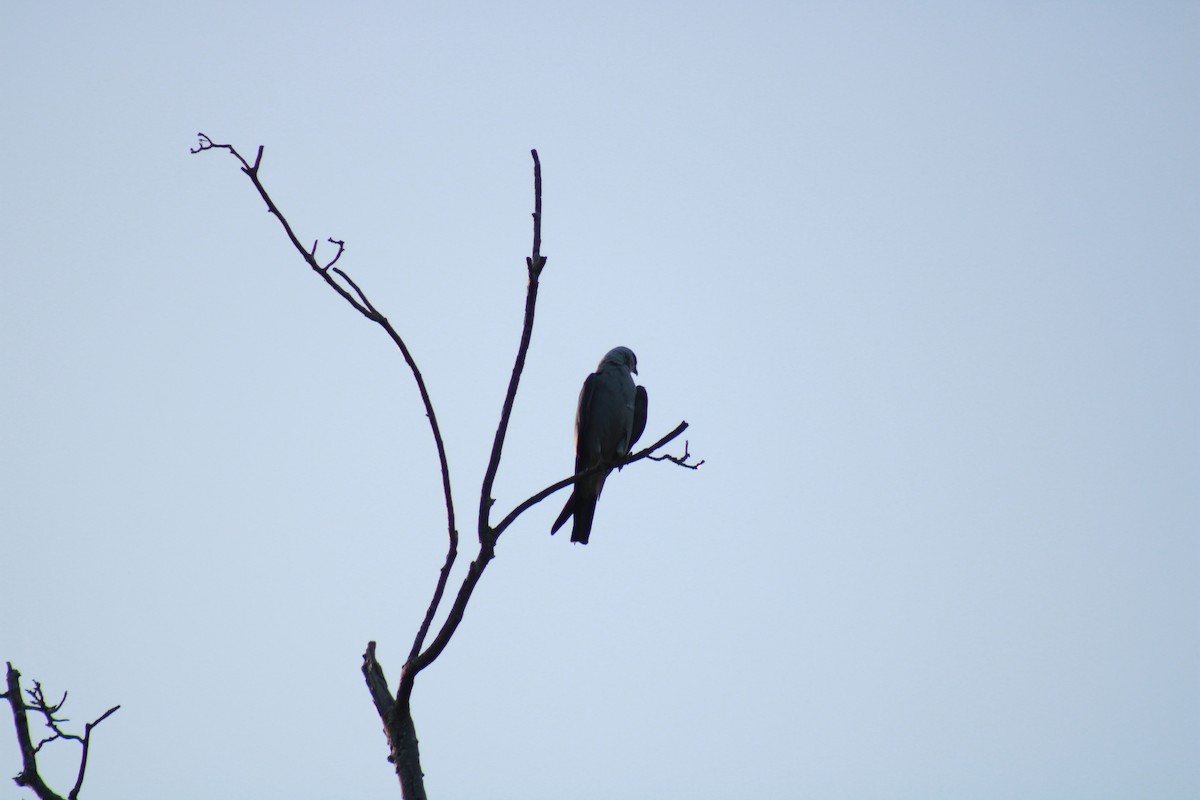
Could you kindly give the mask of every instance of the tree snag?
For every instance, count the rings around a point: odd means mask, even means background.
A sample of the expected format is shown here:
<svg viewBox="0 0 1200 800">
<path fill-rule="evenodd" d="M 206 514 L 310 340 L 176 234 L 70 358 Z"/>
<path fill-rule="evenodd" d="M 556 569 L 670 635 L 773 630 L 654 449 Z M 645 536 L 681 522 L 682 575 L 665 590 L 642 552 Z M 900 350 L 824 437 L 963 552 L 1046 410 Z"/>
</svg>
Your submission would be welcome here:
<svg viewBox="0 0 1200 800">
<path fill-rule="evenodd" d="M 39 773 L 37 755 L 45 744 L 58 740 L 69 740 L 78 742 L 81 747 L 80 760 L 75 783 L 66 796 L 66 800 L 77 800 L 84 781 L 93 729 L 119 709 L 119 705 L 111 708 L 95 720 L 85 724 L 83 736 L 64 731 L 60 724 L 70 720 L 57 716 L 67 700 L 66 691 L 58 703 L 47 703 L 41 683 L 35 680 L 32 688 L 23 693 L 29 697 L 29 704 L 25 703 L 20 682 L 20 673 L 8 661 L 6 678 L 7 688 L 0 696 L 8 702 L 11 708 L 22 758 L 22 771 L 13 779 L 17 785 L 31 789 L 40 800 L 63 800 L 63 796 L 52 790 Z M 51 734 L 33 745 L 27 714 L 28 710 L 41 714 Z"/>
<path fill-rule="evenodd" d="M 416 676 L 439 657 L 458 628 L 475 587 L 494 556 L 498 537 L 524 512 L 548 496 L 598 472 L 601 466 L 564 478 L 527 498 L 493 526 L 491 519 L 493 485 L 498 472 L 508 426 L 532 336 L 540 276 L 548 260 L 541 253 L 542 190 L 541 164 L 536 150 L 531 151 L 534 169 L 533 241 L 531 255 L 526 258 L 528 284 L 522 330 L 480 494 L 477 524 L 478 552 L 467 570 L 441 625 L 426 645 L 435 617 L 444 598 L 453 565 L 457 557 L 459 540 L 446 453 L 435 411 L 419 368 L 401 336 L 352 278 L 336 264 L 345 252 L 345 242 L 330 237 L 327 241 L 338 248 L 328 263 L 317 259 L 318 242 L 304 246 L 261 182 L 260 173 L 264 148 L 260 145 L 252 165 L 232 145 L 216 143 L 200 132 L 198 146 L 190 150 L 194 154 L 212 150 L 226 150 L 237 160 L 271 213 L 277 218 L 297 253 L 326 284 L 369 321 L 379 325 L 396 346 L 411 371 L 426 411 L 439 460 L 446 511 L 448 548 L 428 606 L 401 671 L 397 689 L 393 694 L 376 657 L 374 640 L 367 645 L 362 668 L 367 688 L 382 722 L 390 750 L 389 760 L 395 767 L 405 800 L 426 800 L 426 795 L 410 701 Z M 664 459 L 651 455 L 682 434 L 689 425 L 685 421 L 650 446 L 628 456 L 614 467 L 621 467 L 647 458 Z M 703 462 L 689 463 L 690 454 L 664 457 L 673 463 L 693 469 Z"/>
</svg>

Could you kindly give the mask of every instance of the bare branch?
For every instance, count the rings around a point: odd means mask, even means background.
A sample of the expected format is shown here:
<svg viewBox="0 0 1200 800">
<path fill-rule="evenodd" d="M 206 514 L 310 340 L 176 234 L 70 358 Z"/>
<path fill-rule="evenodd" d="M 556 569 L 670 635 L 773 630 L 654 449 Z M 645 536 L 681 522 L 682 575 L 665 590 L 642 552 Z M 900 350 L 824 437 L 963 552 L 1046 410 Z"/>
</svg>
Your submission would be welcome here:
<svg viewBox="0 0 1200 800">
<path fill-rule="evenodd" d="M 471 562 L 459 590 L 443 624 L 427 648 L 405 666 L 396 699 L 407 704 L 416 674 L 435 661 L 444 650 L 462 620 L 468 603 L 475 587 L 494 554 L 494 548 L 482 546 L 475 560 Z"/>
<path fill-rule="evenodd" d="M 491 507 L 494 502 L 491 493 L 498 470 L 508 425 L 531 339 L 540 275 L 547 259 L 540 254 L 541 240 L 542 185 L 540 162 L 536 149 L 531 151 L 534 164 L 535 209 L 533 215 L 533 242 L 531 255 L 527 260 L 528 283 L 524 318 L 521 336 L 484 480 L 481 489 L 478 525 L 478 531 L 481 548 L 491 548 L 494 544 L 494 536 L 490 528 L 489 519 Z"/>
<path fill-rule="evenodd" d="M 655 461 L 668 461 L 684 468 L 695 470 L 706 462 L 702 459 L 695 463 L 688 463 L 691 456 L 688 448 L 690 444 L 685 439 L 685 450 L 683 455 L 678 457 L 669 454 L 665 454 L 660 456 L 648 456 L 649 459 Z"/>
<path fill-rule="evenodd" d="M 340 255 L 341 251 L 339 248 L 339 254 L 327 266 L 332 267 L 333 271 L 349 284 L 364 305 L 374 314 L 378 313 L 365 294 L 353 279 L 346 273 L 339 268 L 332 266 Z"/>
<path fill-rule="evenodd" d="M 45 698 L 43 689 L 39 681 L 34 680 L 32 689 L 26 690 L 30 702 L 26 707 L 31 710 L 41 713 L 44 717 L 46 727 L 52 731 L 53 735 L 44 738 L 35 746 L 35 752 L 39 752 L 44 745 L 58 739 L 70 739 L 82 742 L 82 738 L 77 735 L 67 733 L 58 728 L 58 723 L 70 721 L 66 718 L 58 718 L 53 715 L 64 706 L 67 696 L 67 691 L 57 704 L 48 703 Z"/>
<path fill-rule="evenodd" d="M 324 267 L 325 270 L 329 270 L 340 258 L 344 252 L 345 248 L 345 242 L 342 240 L 336 240 L 331 237 L 329 237 L 328 241 L 338 246 L 337 252 L 331 261 L 327 263 Z M 340 270 L 334 270 L 340 274 L 348 281 L 351 280 Z"/>
<path fill-rule="evenodd" d="M 598 472 L 615 467 L 619 469 L 645 458 L 658 461 L 666 459 L 677 461 L 673 456 L 654 457 L 650 454 L 674 440 L 688 428 L 688 424 L 685 420 L 669 433 L 648 447 L 631 455 L 617 465 L 598 465 L 552 484 L 524 501 L 512 510 L 494 529 L 494 535 L 497 540 L 501 533 L 508 527 L 523 513 L 531 507 L 558 491 Z"/>
<path fill-rule="evenodd" d="M 242 164 L 242 171 L 247 175 L 267 206 L 268 212 L 274 215 L 279 221 L 290 241 L 313 271 L 322 277 L 327 284 L 363 315 L 373 321 L 380 322 L 376 315 L 354 298 L 329 275 L 327 267 L 318 263 L 315 257 L 315 247 L 310 251 L 303 246 L 287 220 L 279 210 L 259 179 L 259 171 L 264 148 L 260 146 L 253 166 L 250 166 L 237 150 L 230 144 L 214 144 L 206 134 L 199 133 L 199 146 L 189 151 L 194 154 L 215 149 L 226 149 Z"/>
<path fill-rule="evenodd" d="M 363 657 L 363 664 L 362 669 L 368 688 L 381 719 L 388 719 L 392 711 L 394 700 L 391 694 L 388 683 L 381 666 L 376 659 L 375 653 L 376 643 L 372 640 L 368 645 Z"/>
<path fill-rule="evenodd" d="M 85 731 L 82 741 L 82 749 L 79 768 L 76 781 L 72 789 L 68 794 L 68 800 L 77 800 L 84 779 L 90 747 L 90 737 L 93 729 L 121 707 L 118 705 L 111 708 L 94 721 L 85 725 Z"/>
<path fill-rule="evenodd" d="M 199 133 L 199 146 L 190 152 L 197 153 L 213 149 L 226 149 L 241 162 L 243 172 L 247 175 L 272 214 L 276 216 L 293 246 L 312 270 L 318 274 L 328 285 L 362 315 L 382 328 L 400 351 L 412 374 L 422 401 L 434 440 L 440 466 L 447 518 L 448 550 L 427 615 L 415 639 L 410 660 L 419 652 L 443 594 L 450 570 L 456 557 L 458 540 L 447 456 L 439 425 L 423 376 L 405 342 L 386 317 L 376 309 L 356 282 L 343 269 L 334 266 L 344 252 L 345 242 L 329 238 L 330 242 L 338 245 L 338 252 L 331 261 L 323 265 L 316 260 L 316 241 L 311 249 L 305 248 L 262 184 L 258 175 L 264 147 L 259 147 L 254 165 L 250 166 L 232 145 L 214 143 L 207 135 Z M 335 276 L 345 281 L 351 288 L 353 294 L 337 282 Z"/>
<path fill-rule="evenodd" d="M 527 261 L 527 267 L 538 276 L 548 259 L 540 255 L 541 241 L 542 199 L 542 182 L 540 162 L 536 149 L 532 149 L 531 153 L 534 163 L 534 175 L 535 209 L 533 213 L 533 240 L 531 257 Z"/>
<path fill-rule="evenodd" d="M 22 754 L 23 770 L 14 779 L 18 786 L 28 787 L 42 800 L 64 800 L 61 796 L 54 792 L 39 775 L 36 756 L 43 745 L 59 739 L 78 741 L 81 746 L 80 762 L 75 783 L 67 796 L 67 800 L 77 800 L 84 780 L 90 746 L 90 737 L 93 729 L 119 709 L 119 705 L 111 708 L 99 717 L 85 725 L 83 736 L 63 731 L 59 724 L 69 720 L 54 716 L 62 709 L 67 697 L 67 692 L 57 704 L 47 703 L 41 683 L 34 680 L 33 689 L 25 691 L 31 700 L 29 705 L 23 703 L 19 672 L 8 662 L 7 667 L 7 691 L 0 696 L 7 700 L 11 706 L 19 744 Z M 28 726 L 27 711 L 36 711 L 44 717 L 46 725 L 54 734 L 41 740 L 37 746 L 33 746 Z"/>
<path fill-rule="evenodd" d="M 35 680 L 33 688 L 25 691 L 32 703 L 28 708 L 42 713 L 46 718 L 48 726 L 54 728 L 55 723 L 69 721 L 65 718 L 60 719 L 52 716 L 61 709 L 69 694 L 65 691 L 62 699 L 56 704 L 48 703 L 45 698 L 44 691 L 40 682 Z"/>
<path fill-rule="evenodd" d="M 420 649 L 447 581 L 454 554 L 450 554 L 439 577 L 438 592 L 428 610 L 412 652 L 402 672 L 397 698 L 407 704 L 416 675 L 439 656 L 460 624 L 473 591 L 494 553 L 495 534 L 489 524 L 490 509 L 494 502 L 491 493 L 498 470 L 508 426 L 532 336 L 540 273 L 547 260 L 541 253 L 541 167 L 536 150 L 531 150 L 534 166 L 534 183 L 533 242 L 531 256 L 527 258 L 528 285 L 521 335 L 481 491 L 478 524 L 479 553 L 469 566 L 451 608 L 432 642 L 424 650 Z"/>
<path fill-rule="evenodd" d="M 375 706 L 383 722 L 406 800 L 425 800 L 415 728 L 412 721 L 410 699 L 416 675 L 439 657 L 458 628 L 473 592 L 494 553 L 497 537 L 527 509 L 556 491 L 605 468 L 619 468 L 642 459 L 667 460 L 691 468 L 686 447 L 683 457 L 649 455 L 677 437 L 688 427 L 686 422 L 651 446 L 617 464 L 602 466 L 564 479 L 524 501 L 493 528 L 489 516 L 495 501 L 492 494 L 516 397 L 532 337 L 540 275 L 548 259 L 541 254 L 542 185 L 540 161 L 536 150 L 531 150 L 534 166 L 533 242 L 530 256 L 526 258 L 528 283 L 521 334 L 481 490 L 477 524 L 479 552 L 469 566 L 443 622 L 427 646 L 426 641 L 446 591 L 458 551 L 458 539 L 447 458 L 436 416 L 423 377 L 404 341 L 353 278 L 337 265 L 345 250 L 345 243 L 331 237 L 327 240 L 339 249 L 325 265 L 317 261 L 318 240 L 309 248 L 305 248 L 264 187 L 259 176 L 264 147 L 260 146 L 251 166 L 232 145 L 215 143 L 202 132 L 193 154 L 216 149 L 228 150 L 240 163 L 243 170 L 302 258 L 332 289 L 364 317 L 382 327 L 400 351 L 414 377 L 431 429 L 438 455 L 446 506 L 448 542 L 447 551 L 432 597 L 401 671 L 396 695 L 391 695 L 372 640 L 364 653 L 362 671 Z M 83 738 L 86 758 L 87 736 L 104 717 L 87 727 Z"/>
<path fill-rule="evenodd" d="M 494 547 L 481 547 L 480 553 L 470 566 L 443 626 L 425 651 L 405 668 L 413 668 L 413 675 L 433 662 L 443 651 L 462 619 L 472 593 L 488 563 L 494 554 Z M 551 494 L 603 468 L 597 467 L 553 484 L 522 503 L 493 529 L 492 540 L 493 545 L 500 535 L 522 512 Z M 681 435 L 689 425 L 682 421 L 674 430 L 650 446 L 624 460 L 617 466 L 622 467 L 648 457 L 654 451 Z M 399 700 L 406 701 L 413 683 L 402 676 Z"/>
<path fill-rule="evenodd" d="M 231 144 L 220 144 L 214 143 L 206 134 L 198 133 L 198 146 L 189 150 L 190 153 L 194 154 L 213 149 L 226 149 L 242 163 L 243 169 L 248 171 L 252 169 Z M 257 159 L 253 169 L 257 169 L 258 165 Z M 259 156 L 261 160 L 262 151 L 260 147 Z"/>
<path fill-rule="evenodd" d="M 471 564 L 445 622 L 434 640 L 413 665 L 418 671 L 434 661 L 445 648 L 463 616 L 473 590 L 493 554 L 493 548 L 481 548 L 480 554 Z M 525 510 L 557 491 L 599 471 L 604 467 L 596 467 L 565 479 L 548 487 L 519 505 L 492 530 L 492 546 L 503 531 Z M 649 457 L 651 453 L 678 437 L 689 425 L 682 421 L 675 429 L 648 447 L 630 456 L 615 466 L 622 467 Z"/>
</svg>

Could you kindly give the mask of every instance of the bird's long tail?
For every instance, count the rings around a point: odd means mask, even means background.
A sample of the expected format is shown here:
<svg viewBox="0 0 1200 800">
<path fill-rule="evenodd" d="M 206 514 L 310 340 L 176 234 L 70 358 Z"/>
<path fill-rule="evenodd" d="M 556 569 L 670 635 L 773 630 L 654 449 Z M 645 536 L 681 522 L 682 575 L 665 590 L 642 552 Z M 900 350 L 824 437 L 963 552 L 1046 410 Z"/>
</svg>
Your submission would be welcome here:
<svg viewBox="0 0 1200 800">
<path fill-rule="evenodd" d="M 568 500 L 552 527 L 551 534 L 555 533 L 566 521 L 569 517 L 574 516 L 571 541 L 584 544 L 588 542 L 597 501 L 608 475 L 607 471 L 596 476 L 577 483 Z"/>
<path fill-rule="evenodd" d="M 596 506 L 596 496 L 589 496 L 576 504 L 574 511 L 574 518 L 571 541 L 585 545 L 588 543 Z"/>
<path fill-rule="evenodd" d="M 555 522 L 553 524 L 551 530 L 551 535 L 555 534 L 565 523 L 568 518 L 574 513 L 575 493 L 573 490 Z"/>
</svg>

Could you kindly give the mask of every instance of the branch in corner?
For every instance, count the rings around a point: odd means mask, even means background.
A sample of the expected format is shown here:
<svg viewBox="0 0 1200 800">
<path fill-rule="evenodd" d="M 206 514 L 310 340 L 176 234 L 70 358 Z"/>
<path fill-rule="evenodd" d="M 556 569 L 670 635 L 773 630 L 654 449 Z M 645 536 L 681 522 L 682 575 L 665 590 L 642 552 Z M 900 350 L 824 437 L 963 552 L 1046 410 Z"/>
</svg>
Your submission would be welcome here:
<svg viewBox="0 0 1200 800">
<path fill-rule="evenodd" d="M 28 705 L 23 701 L 20 683 L 20 673 L 8 662 L 7 667 L 7 689 L 0 697 L 8 701 L 11 707 L 19 745 L 22 755 L 22 771 L 13 779 L 18 786 L 27 787 L 41 800 L 63 800 L 62 796 L 52 790 L 39 773 L 37 755 L 46 744 L 58 740 L 70 740 L 78 742 L 81 746 L 80 760 L 75 783 L 67 795 L 67 800 L 77 800 L 84 780 L 89 752 L 91 732 L 101 723 L 119 709 L 119 705 L 111 708 L 94 720 L 85 724 L 83 736 L 65 731 L 60 726 L 67 719 L 56 716 L 66 702 L 67 696 L 66 691 L 58 703 L 47 703 L 42 686 L 39 681 L 34 681 L 33 689 L 25 691 L 30 701 Z M 46 726 L 53 734 L 33 745 L 26 711 L 33 711 L 43 715 Z"/>
</svg>

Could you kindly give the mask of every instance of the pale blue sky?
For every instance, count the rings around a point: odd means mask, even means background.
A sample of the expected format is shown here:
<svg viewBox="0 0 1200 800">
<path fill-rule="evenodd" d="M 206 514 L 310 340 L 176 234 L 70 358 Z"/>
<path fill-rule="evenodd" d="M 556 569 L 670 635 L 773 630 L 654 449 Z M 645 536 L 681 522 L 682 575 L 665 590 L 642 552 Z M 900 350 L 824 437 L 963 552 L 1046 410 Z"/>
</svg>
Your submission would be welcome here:
<svg viewBox="0 0 1200 800">
<path fill-rule="evenodd" d="M 5 254 L 0 302 L 0 524 L 5 549 L 0 656 L 70 697 L 74 720 L 123 704 L 98 732 L 86 789 L 88 798 L 396 798 L 399 792 L 358 666 L 369 638 L 394 678 L 431 591 L 445 542 L 434 454 L 415 389 L 392 345 L 306 270 L 229 156 L 188 156 L 196 130 L 265 154 L 262 177 L 304 239 L 345 238 L 343 264 L 405 335 L 426 375 L 444 429 L 466 541 L 520 325 L 532 199 L 530 147 L 544 160 L 546 269 L 532 348 L 496 490 L 501 513 L 570 471 L 573 409 L 580 382 L 610 346 L 633 347 L 651 396 L 650 437 L 686 418 L 699 473 L 643 463 L 608 482 L 588 548 L 546 535 L 562 499 L 543 503 L 506 534 L 457 638 L 417 683 L 414 708 L 431 798 L 1180 798 L 1200 796 L 1200 92 L 1200 7 L 1193 3 L 612 3 L 220 4 L 8 5 L 0 18 L 0 87 L 6 111 L 0 199 Z M 0 774 L 19 769 L 12 728 L 0 723 Z"/>
</svg>

